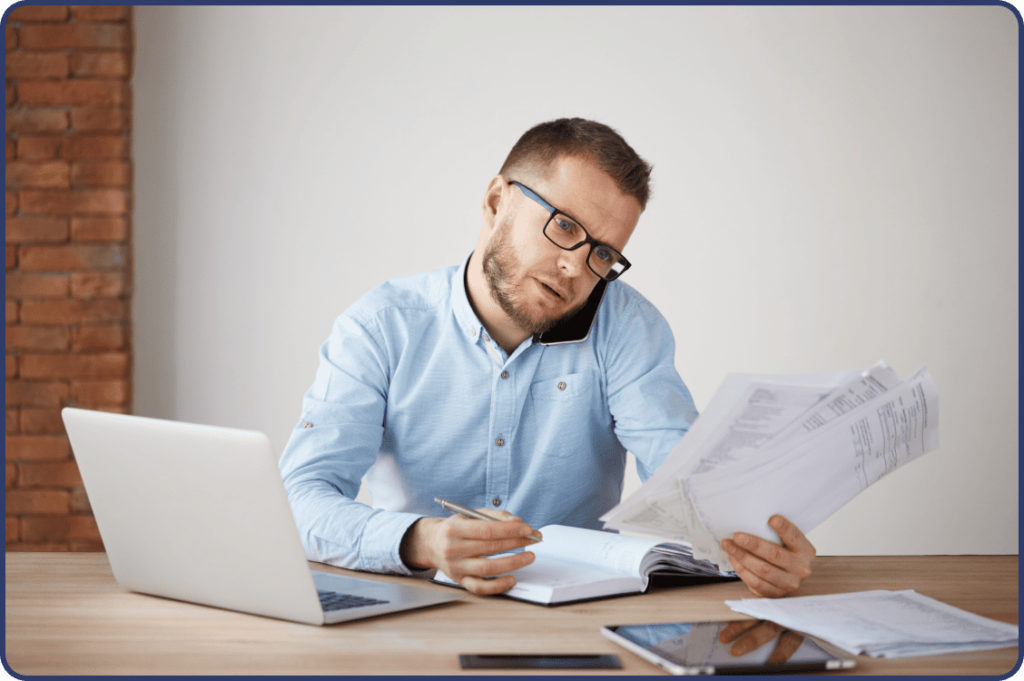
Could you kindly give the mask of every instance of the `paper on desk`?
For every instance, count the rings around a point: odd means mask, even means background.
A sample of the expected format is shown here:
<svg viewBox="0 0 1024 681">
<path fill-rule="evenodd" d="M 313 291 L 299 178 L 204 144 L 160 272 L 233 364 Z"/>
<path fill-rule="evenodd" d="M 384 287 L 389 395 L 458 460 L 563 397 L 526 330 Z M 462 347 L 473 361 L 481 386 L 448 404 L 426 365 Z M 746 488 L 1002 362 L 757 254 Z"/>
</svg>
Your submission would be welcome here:
<svg viewBox="0 0 1024 681">
<path fill-rule="evenodd" d="M 898 591 L 875 590 L 863 592 L 780 599 L 745 599 L 725 602 L 733 610 L 756 618 L 770 620 L 785 627 L 821 638 L 854 654 L 866 653 L 874 657 L 902 657 L 1012 647 L 1018 645 L 1019 627 L 982 617 L 919 594 L 912 590 Z"/>
<path fill-rule="evenodd" d="M 685 539 L 693 545 L 695 558 L 707 558 L 729 570 L 728 556 L 720 548 L 721 539 L 741 530 L 770 539 L 778 538 L 766 523 L 770 516 L 780 512 L 807 533 L 881 476 L 938 446 L 937 420 L 938 408 L 935 385 L 924 367 L 903 383 L 890 368 L 881 363 L 869 370 L 828 376 L 780 377 L 729 375 L 705 412 L 653 476 L 632 497 L 601 517 L 610 528 Z"/>
</svg>

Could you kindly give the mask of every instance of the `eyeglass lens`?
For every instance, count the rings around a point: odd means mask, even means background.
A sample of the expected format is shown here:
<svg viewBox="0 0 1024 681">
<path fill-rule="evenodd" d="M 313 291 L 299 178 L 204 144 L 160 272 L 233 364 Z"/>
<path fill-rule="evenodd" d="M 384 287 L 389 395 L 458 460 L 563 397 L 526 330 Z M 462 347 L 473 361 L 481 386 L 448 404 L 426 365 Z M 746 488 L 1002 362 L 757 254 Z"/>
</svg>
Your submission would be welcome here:
<svg viewBox="0 0 1024 681">
<path fill-rule="evenodd" d="M 563 249 L 569 250 L 586 241 L 587 235 L 584 229 L 578 224 L 564 215 L 554 214 L 545 226 L 544 232 L 548 239 Z M 588 257 L 588 265 L 594 273 L 603 278 L 615 278 L 625 269 L 621 255 L 610 249 L 599 244 L 592 244 Z"/>
</svg>

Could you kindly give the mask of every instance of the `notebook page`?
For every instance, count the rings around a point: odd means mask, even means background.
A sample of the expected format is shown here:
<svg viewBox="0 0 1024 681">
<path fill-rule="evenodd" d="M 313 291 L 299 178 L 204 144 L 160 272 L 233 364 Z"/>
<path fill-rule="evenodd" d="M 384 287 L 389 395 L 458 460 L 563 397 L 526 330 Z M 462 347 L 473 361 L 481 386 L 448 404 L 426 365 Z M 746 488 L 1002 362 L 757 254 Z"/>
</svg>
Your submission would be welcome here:
<svg viewBox="0 0 1024 681">
<path fill-rule="evenodd" d="M 556 525 L 549 525 L 540 529 L 545 541 L 527 548 L 536 555 L 574 565 L 608 571 L 623 575 L 641 577 L 641 564 L 644 557 L 660 540 L 626 536 L 602 531 Z"/>
</svg>

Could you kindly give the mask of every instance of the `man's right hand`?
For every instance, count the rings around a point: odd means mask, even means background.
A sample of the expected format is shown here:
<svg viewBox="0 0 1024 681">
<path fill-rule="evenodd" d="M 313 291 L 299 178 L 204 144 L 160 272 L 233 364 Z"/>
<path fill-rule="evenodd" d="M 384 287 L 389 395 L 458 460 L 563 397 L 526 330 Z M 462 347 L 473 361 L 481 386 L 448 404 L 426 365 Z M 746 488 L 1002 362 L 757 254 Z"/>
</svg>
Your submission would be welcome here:
<svg viewBox="0 0 1024 681">
<path fill-rule="evenodd" d="M 497 559 L 491 559 L 486 556 L 528 546 L 536 542 L 527 536 L 536 532 L 519 518 L 503 511 L 479 509 L 483 513 L 499 519 L 503 522 L 488 522 L 459 515 L 442 518 L 425 517 L 418 520 L 410 527 L 402 541 L 400 552 L 403 562 L 412 569 L 438 568 L 468 591 L 482 596 L 502 593 L 512 588 L 516 582 L 512 575 L 504 574 L 528 565 L 535 560 L 534 553 L 527 551 Z"/>
</svg>

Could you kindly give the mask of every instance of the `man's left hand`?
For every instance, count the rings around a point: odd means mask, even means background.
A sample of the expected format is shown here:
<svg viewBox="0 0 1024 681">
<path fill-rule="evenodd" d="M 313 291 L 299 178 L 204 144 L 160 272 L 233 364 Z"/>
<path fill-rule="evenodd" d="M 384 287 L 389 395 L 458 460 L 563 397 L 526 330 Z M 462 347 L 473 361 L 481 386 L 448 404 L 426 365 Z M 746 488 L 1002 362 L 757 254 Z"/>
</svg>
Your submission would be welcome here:
<svg viewBox="0 0 1024 681">
<path fill-rule="evenodd" d="M 731 537 L 721 540 L 721 546 L 728 555 L 733 568 L 756 597 L 780 597 L 796 591 L 804 580 L 811 575 L 811 563 L 816 555 L 816 550 L 800 529 L 781 515 L 774 515 L 769 520 L 769 526 L 776 531 L 782 541 L 781 545 L 747 533 L 737 532 Z"/>
</svg>

